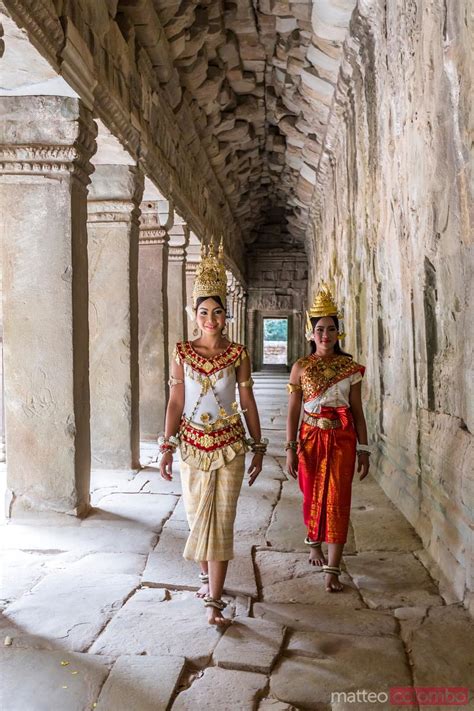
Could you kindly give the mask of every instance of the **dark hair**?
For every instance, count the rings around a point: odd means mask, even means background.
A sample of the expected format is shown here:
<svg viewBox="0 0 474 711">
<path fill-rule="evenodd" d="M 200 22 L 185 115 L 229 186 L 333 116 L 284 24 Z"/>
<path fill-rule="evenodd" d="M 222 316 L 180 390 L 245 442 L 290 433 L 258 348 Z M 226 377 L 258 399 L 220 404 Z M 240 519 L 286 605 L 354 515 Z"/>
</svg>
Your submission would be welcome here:
<svg viewBox="0 0 474 711">
<path fill-rule="evenodd" d="M 340 355 L 344 355 L 354 358 L 351 354 L 344 352 L 341 348 L 338 340 L 334 347 L 334 353 Z M 315 318 L 310 319 L 312 327 L 313 333 L 315 327 L 318 322 L 322 317 Z M 314 354 L 316 351 L 316 344 L 314 340 L 310 341 L 311 354 Z M 335 316 L 330 316 L 334 322 L 335 325 L 339 333 L 339 319 Z"/>
<path fill-rule="evenodd" d="M 221 308 L 225 310 L 225 306 L 224 306 L 220 297 L 216 295 L 211 295 L 213 296 L 204 296 L 198 297 L 195 308 L 196 311 L 200 305 L 205 301 L 209 299 L 211 299 L 218 303 Z"/>
</svg>

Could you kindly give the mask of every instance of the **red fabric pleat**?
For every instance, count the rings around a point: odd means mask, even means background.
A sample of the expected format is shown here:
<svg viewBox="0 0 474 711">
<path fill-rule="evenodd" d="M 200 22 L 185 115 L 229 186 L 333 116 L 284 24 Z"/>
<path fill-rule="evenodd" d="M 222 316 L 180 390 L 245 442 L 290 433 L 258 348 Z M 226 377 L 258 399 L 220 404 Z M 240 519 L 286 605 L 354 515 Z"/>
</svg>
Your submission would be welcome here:
<svg viewBox="0 0 474 711">
<path fill-rule="evenodd" d="M 356 434 L 350 409 L 346 407 L 334 408 L 321 407 L 321 412 L 314 416 L 332 419 L 340 418 L 342 426 L 335 429 L 324 430 L 309 424 L 302 422 L 300 429 L 300 444 L 298 450 L 298 476 L 300 488 L 303 494 L 303 515 L 310 539 L 332 543 L 346 543 L 350 515 L 352 482 L 354 474 L 356 454 Z"/>
</svg>

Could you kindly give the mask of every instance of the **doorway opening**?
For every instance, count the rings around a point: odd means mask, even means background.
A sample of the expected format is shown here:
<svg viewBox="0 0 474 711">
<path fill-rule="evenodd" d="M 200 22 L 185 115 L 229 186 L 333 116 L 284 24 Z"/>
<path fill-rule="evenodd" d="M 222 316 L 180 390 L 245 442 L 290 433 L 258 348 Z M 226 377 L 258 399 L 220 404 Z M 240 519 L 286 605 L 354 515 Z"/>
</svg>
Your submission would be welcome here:
<svg viewBox="0 0 474 711">
<path fill-rule="evenodd" d="M 286 366 L 288 361 L 288 318 L 263 318 L 263 335 L 264 339 L 263 356 L 263 365 L 282 365 Z"/>
</svg>

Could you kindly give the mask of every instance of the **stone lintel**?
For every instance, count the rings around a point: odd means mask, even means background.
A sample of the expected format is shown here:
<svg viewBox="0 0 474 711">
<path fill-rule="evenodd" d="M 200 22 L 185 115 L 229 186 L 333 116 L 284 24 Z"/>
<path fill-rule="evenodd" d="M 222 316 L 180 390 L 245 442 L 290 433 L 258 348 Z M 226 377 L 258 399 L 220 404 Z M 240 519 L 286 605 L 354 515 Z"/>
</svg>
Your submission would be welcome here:
<svg viewBox="0 0 474 711">
<path fill-rule="evenodd" d="M 66 41 L 61 52 L 61 74 L 72 87 L 76 90 L 87 107 L 92 110 L 94 105 L 94 90 L 98 82 L 96 77 L 96 73 L 93 57 L 85 41 L 69 17 L 65 21 L 65 27 Z"/>
</svg>

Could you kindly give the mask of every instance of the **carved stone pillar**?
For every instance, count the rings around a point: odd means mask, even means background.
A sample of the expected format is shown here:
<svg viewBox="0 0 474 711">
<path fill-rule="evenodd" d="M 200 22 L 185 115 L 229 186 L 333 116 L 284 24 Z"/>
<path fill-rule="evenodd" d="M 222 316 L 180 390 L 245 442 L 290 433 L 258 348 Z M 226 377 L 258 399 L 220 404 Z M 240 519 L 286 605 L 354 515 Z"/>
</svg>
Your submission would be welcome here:
<svg viewBox="0 0 474 711">
<path fill-rule="evenodd" d="M 78 99 L 54 96 L 0 97 L 2 128 L 0 159 L 1 228 L 3 247 L 4 359 L 6 438 L 8 457 L 8 485 L 11 510 L 27 508 L 83 515 L 88 509 L 90 479 L 88 277 L 87 244 L 87 187 L 92 167 L 89 160 L 95 149 L 96 127 L 89 112 Z"/>
<path fill-rule="evenodd" d="M 167 290 L 168 268 L 168 233 L 159 223 L 157 202 L 149 201 L 142 204 L 139 251 L 139 310 L 140 420 L 141 438 L 146 439 L 155 439 L 157 434 L 163 430 L 168 390 L 169 367 L 168 356 L 168 297 Z"/>
<path fill-rule="evenodd" d="M 246 344 L 247 318 L 247 296 L 242 287 L 240 287 L 240 291 L 238 297 L 239 326 L 239 339 L 240 343 Z"/>
<path fill-rule="evenodd" d="M 88 207 L 90 317 L 90 367 L 92 464 L 98 468 L 137 468 L 139 464 L 139 382 L 138 359 L 138 264 L 139 208 L 143 187 L 143 176 L 135 167 L 127 165 L 98 165 L 92 177 Z"/>
<path fill-rule="evenodd" d="M 201 245 L 196 236 L 192 233 L 190 233 L 189 242 L 186 252 L 186 263 L 185 267 L 186 279 L 186 303 L 188 307 L 193 308 L 193 301 L 192 294 L 197 267 L 200 261 Z M 188 317 L 187 323 L 188 327 L 188 338 L 194 338 L 193 333 L 192 333 L 196 324 Z"/>
<path fill-rule="evenodd" d="M 227 286 L 227 309 L 230 316 L 227 327 L 228 339 L 232 341 L 236 341 L 236 333 L 237 335 L 236 322 L 235 296 L 236 282 L 235 277 L 230 273 L 228 273 Z"/>
<path fill-rule="evenodd" d="M 186 273 L 185 269 L 186 259 L 186 249 L 189 238 L 189 232 L 186 225 L 178 218 L 170 231 L 168 270 L 168 300 L 169 350 L 170 356 L 176 343 L 187 338 L 187 317 L 185 309 L 186 303 Z"/>
</svg>

